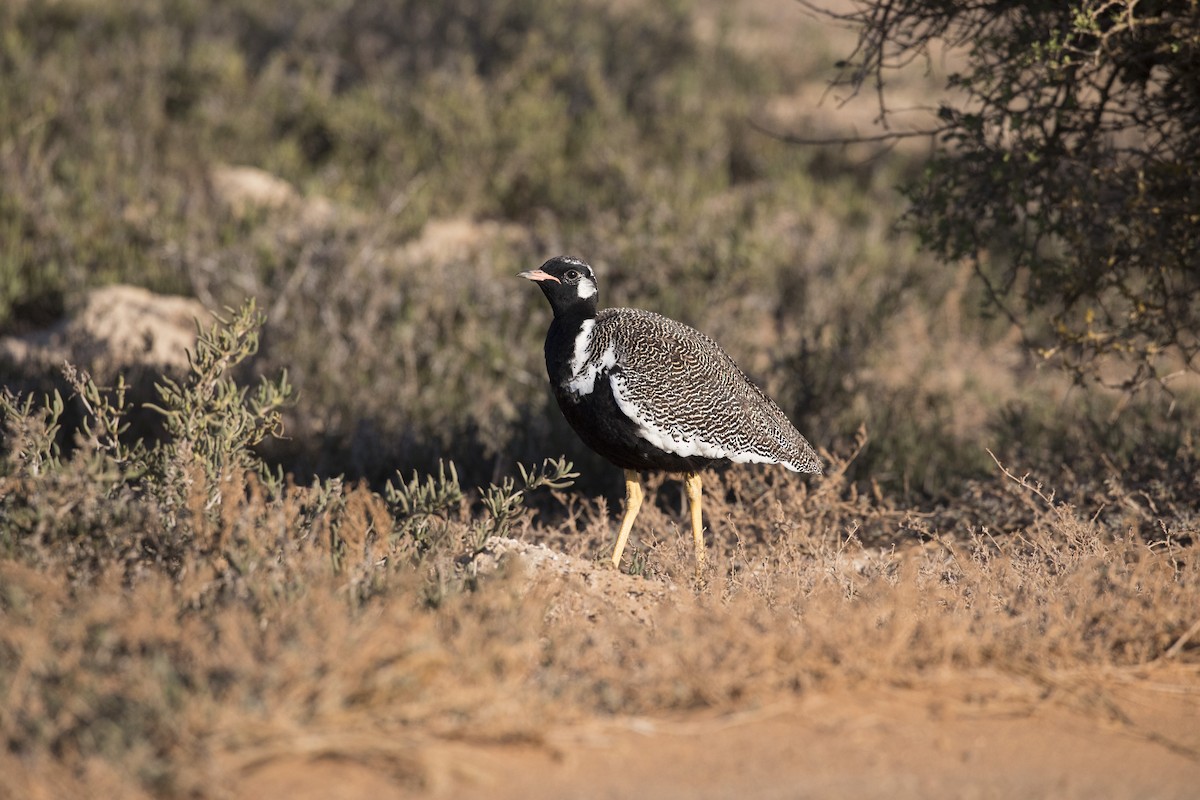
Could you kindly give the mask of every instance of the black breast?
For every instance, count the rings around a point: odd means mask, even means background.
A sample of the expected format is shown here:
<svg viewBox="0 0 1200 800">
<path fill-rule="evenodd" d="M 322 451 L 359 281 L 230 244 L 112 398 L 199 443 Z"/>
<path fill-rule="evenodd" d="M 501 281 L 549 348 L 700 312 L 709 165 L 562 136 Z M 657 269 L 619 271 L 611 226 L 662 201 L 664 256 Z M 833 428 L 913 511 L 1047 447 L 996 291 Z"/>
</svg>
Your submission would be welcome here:
<svg viewBox="0 0 1200 800">
<path fill-rule="evenodd" d="M 638 435 L 637 424 L 621 411 L 614 398 L 608 372 L 597 376 L 594 390 L 588 394 L 578 395 L 555 387 L 555 397 L 564 416 L 583 441 L 593 450 L 618 467 L 633 470 L 661 470 L 671 472 L 684 472 L 695 471 L 713 463 L 713 459 L 697 456 L 684 457 L 661 450 Z"/>
</svg>

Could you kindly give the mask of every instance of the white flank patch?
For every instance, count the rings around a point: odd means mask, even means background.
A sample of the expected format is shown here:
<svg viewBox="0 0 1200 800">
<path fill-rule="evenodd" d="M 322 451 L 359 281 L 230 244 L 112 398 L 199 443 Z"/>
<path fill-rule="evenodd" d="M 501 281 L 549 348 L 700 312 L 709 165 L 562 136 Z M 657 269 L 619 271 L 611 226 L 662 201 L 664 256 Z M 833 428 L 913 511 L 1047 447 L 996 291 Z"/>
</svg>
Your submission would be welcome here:
<svg viewBox="0 0 1200 800">
<path fill-rule="evenodd" d="M 596 378 L 601 371 L 611 369 L 616 363 L 615 349 L 610 343 L 598 360 L 589 360 L 592 336 L 595 321 L 590 319 L 584 321 L 574 343 L 574 352 L 570 363 L 571 377 L 567 384 L 568 390 L 578 395 L 586 395 L 594 391 Z"/>
<path fill-rule="evenodd" d="M 619 377 L 614 377 L 611 382 L 615 401 L 622 412 L 638 425 L 638 435 L 652 445 L 664 451 L 683 457 L 697 456 L 715 459 L 726 459 L 738 463 L 779 463 L 775 459 L 751 451 L 733 452 L 722 446 L 706 441 L 699 437 L 687 435 L 679 431 L 671 431 L 652 423 L 636 404 L 629 399 L 624 389 L 624 383 Z"/>
<path fill-rule="evenodd" d="M 581 299 L 586 299 L 595 295 L 597 291 L 595 283 L 586 277 L 580 279 L 577 287 L 578 297 Z"/>
</svg>

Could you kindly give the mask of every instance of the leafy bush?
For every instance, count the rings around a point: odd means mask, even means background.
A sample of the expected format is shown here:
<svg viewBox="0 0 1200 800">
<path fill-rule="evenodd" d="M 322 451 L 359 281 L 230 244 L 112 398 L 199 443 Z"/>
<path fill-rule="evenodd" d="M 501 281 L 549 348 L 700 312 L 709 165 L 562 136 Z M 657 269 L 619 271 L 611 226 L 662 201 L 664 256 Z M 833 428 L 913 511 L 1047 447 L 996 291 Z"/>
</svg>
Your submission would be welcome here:
<svg viewBox="0 0 1200 800">
<path fill-rule="evenodd" d="M 1130 386 L 1184 368 L 1197 369 L 1200 283 L 1197 278 L 1200 156 L 1195 121 L 1200 110 L 1195 84 L 1200 24 L 1191 2 L 1136 3 L 1090 0 L 1068 3 L 1015 2 L 1000 6 L 914 2 L 863 3 L 835 15 L 856 25 L 860 36 L 845 79 L 856 87 L 870 80 L 883 90 L 889 72 L 943 44 L 963 52 L 965 65 L 950 75 L 933 134 L 938 147 L 922 179 L 909 186 L 910 218 L 928 248 L 948 262 L 970 259 L 985 282 L 993 304 L 1029 328 L 1030 338 L 1080 372 L 1099 375 L 1114 355 L 1136 368 L 1123 376 Z"/>
</svg>

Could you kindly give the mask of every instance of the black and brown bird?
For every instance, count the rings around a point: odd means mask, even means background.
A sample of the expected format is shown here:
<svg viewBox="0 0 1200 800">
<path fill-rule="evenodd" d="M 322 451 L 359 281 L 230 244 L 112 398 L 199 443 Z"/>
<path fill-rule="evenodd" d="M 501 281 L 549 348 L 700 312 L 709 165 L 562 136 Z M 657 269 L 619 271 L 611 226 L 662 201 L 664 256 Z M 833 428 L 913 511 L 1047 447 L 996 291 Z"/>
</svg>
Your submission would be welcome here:
<svg viewBox="0 0 1200 800">
<path fill-rule="evenodd" d="M 698 573 L 705 565 L 699 469 L 717 462 L 752 462 L 778 464 L 799 473 L 820 473 L 822 463 L 807 440 L 795 428 L 779 407 L 741 371 L 731 357 L 714 341 L 693 328 L 653 312 L 626 308 L 598 309 L 598 286 L 592 267 L 578 259 L 562 255 L 518 276 L 537 282 L 550 303 L 554 315 L 545 340 L 545 359 L 553 393 L 566 420 L 589 447 L 625 471 L 626 507 L 611 560 L 617 567 L 643 498 L 638 473 L 651 469 L 683 474 L 689 503 Z"/>
</svg>

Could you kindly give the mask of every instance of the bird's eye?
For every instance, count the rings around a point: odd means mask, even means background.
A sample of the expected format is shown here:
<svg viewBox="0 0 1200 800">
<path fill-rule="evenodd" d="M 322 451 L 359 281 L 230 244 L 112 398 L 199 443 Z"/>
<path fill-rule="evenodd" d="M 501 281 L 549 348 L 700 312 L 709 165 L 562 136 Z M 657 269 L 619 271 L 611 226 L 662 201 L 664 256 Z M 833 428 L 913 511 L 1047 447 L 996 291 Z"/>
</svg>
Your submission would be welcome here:
<svg viewBox="0 0 1200 800">
<path fill-rule="evenodd" d="M 580 278 L 580 273 L 576 270 L 573 269 L 566 272 L 564 276 L 567 281 L 574 282 Z"/>
</svg>

